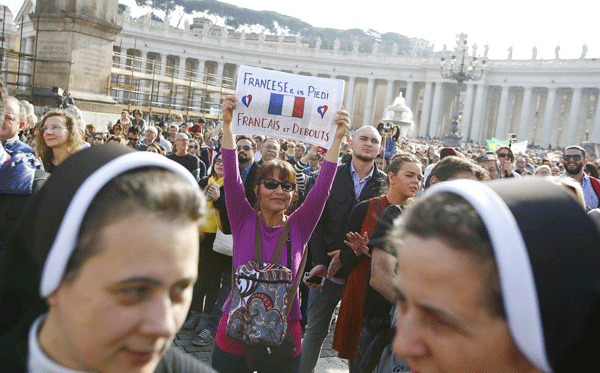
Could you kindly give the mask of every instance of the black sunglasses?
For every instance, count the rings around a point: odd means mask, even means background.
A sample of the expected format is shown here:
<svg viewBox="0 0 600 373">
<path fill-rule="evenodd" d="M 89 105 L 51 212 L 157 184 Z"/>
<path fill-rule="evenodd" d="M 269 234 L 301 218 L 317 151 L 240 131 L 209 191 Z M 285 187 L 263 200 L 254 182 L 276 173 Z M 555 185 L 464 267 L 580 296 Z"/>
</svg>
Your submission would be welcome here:
<svg viewBox="0 0 600 373">
<path fill-rule="evenodd" d="M 499 152 L 498 157 L 503 158 L 507 157 L 509 154 L 510 153 L 500 153 Z"/>
<path fill-rule="evenodd" d="M 248 151 L 252 149 L 252 147 L 247 145 L 242 145 L 244 146 L 237 146 L 237 150 L 243 150 Z"/>
<path fill-rule="evenodd" d="M 563 160 L 568 161 L 570 161 L 572 159 L 576 161 L 578 161 L 582 160 L 583 156 L 579 154 L 569 155 L 565 154 L 564 156 L 563 154 Z"/>
<path fill-rule="evenodd" d="M 262 181 L 262 183 L 266 188 L 270 190 L 274 190 L 278 188 L 277 187 L 281 185 L 282 190 L 286 192 L 291 192 L 295 190 L 296 184 L 288 181 L 280 182 L 276 180 L 271 179 L 267 179 Z"/>
<path fill-rule="evenodd" d="M 131 141 L 138 141 L 138 138 L 133 138 L 129 137 L 128 140 Z"/>
</svg>

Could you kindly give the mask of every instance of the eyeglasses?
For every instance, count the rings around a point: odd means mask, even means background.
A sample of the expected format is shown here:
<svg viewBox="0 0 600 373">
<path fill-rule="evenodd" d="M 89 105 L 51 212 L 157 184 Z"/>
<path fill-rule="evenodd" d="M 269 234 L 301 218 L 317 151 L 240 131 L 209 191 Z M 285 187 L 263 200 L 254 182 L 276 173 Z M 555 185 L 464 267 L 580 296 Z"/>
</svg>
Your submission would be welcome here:
<svg viewBox="0 0 600 373">
<path fill-rule="evenodd" d="M 198 146 L 192 145 L 188 145 L 188 148 L 196 149 L 197 147 Z"/>
<path fill-rule="evenodd" d="M 565 154 L 564 156 L 563 154 L 563 160 L 568 161 L 569 161 L 572 159 L 575 161 L 581 161 L 583 157 L 579 154 L 569 155 Z"/>
<path fill-rule="evenodd" d="M 46 127 L 41 127 L 41 131 L 42 133 L 49 132 L 56 133 L 58 132 L 66 129 L 66 127 L 58 125 L 53 125 L 51 126 Z"/>
<path fill-rule="evenodd" d="M 281 185 L 282 190 L 286 192 L 291 192 L 295 190 L 296 184 L 288 181 L 280 182 L 276 180 L 271 179 L 267 179 L 263 181 L 262 182 L 262 183 L 266 188 L 270 190 L 274 190 L 278 188 L 277 187 Z"/>
<path fill-rule="evenodd" d="M 252 147 L 247 145 L 242 145 L 244 146 L 237 146 L 237 150 L 239 151 L 241 150 L 248 151 L 252 149 Z"/>
<path fill-rule="evenodd" d="M 496 155 L 500 158 L 504 158 L 508 156 L 510 154 L 508 153 L 499 153 Z"/>
</svg>

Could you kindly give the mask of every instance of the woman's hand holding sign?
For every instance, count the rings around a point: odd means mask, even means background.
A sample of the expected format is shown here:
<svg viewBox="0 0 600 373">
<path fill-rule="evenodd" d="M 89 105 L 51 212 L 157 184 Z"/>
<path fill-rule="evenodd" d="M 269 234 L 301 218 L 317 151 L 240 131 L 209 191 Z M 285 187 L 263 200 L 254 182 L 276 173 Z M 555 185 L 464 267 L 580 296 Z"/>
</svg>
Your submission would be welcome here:
<svg viewBox="0 0 600 373">
<path fill-rule="evenodd" d="M 237 102 L 237 98 L 234 96 L 227 96 L 224 101 L 222 105 L 223 123 L 223 128 L 222 147 L 226 149 L 236 149 L 234 138 L 232 132 L 232 123 L 233 111 L 236 107 Z"/>
<path fill-rule="evenodd" d="M 350 121 L 349 114 L 342 108 L 336 113 L 339 114 L 335 117 L 334 121 L 337 126 L 335 136 L 332 144 L 329 150 L 326 154 L 324 158 L 327 161 L 337 163 L 341 146 L 342 141 L 347 131 L 350 126 Z"/>
</svg>

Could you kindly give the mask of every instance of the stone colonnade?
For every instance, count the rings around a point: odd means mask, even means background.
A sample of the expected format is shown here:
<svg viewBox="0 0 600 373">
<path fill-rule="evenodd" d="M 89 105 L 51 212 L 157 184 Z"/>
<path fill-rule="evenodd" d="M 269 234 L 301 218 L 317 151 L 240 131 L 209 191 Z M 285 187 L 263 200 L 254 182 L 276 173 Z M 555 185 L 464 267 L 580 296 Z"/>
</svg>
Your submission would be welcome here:
<svg viewBox="0 0 600 373">
<path fill-rule="evenodd" d="M 414 123 L 408 132 L 410 136 L 442 138 L 449 133 L 454 107 L 456 83 L 441 78 L 439 70 L 439 56 L 432 52 L 421 57 L 416 54 L 400 55 L 396 47 L 392 52 L 377 48 L 370 53 L 362 53 L 355 47 L 351 50 L 342 50 L 338 41 L 331 50 L 309 45 L 296 36 L 274 36 L 239 33 L 208 25 L 177 29 L 146 19 L 133 19 L 120 16 L 119 21 L 124 28 L 114 41 L 113 83 L 116 77 L 115 68 L 127 68 L 152 74 L 183 79 L 200 78 L 216 83 L 226 80 L 234 84 L 238 68 L 242 64 L 303 75 L 343 79 L 346 83 L 344 106 L 351 113 L 354 126 L 378 123 L 385 114 L 385 109 L 401 92 L 414 115 Z M 504 139 L 510 133 L 516 133 L 519 141 L 525 140 L 544 146 L 563 146 L 584 141 L 600 142 L 600 60 L 585 57 L 569 60 L 562 59 L 540 60 L 535 53 L 530 60 L 490 60 L 486 71 L 480 80 L 468 82 L 463 87 L 460 128 L 464 141 L 482 142 L 493 137 Z M 181 101 L 185 92 L 173 92 L 174 100 Z M 23 35 L 29 39 L 28 28 L 26 23 Z"/>
</svg>

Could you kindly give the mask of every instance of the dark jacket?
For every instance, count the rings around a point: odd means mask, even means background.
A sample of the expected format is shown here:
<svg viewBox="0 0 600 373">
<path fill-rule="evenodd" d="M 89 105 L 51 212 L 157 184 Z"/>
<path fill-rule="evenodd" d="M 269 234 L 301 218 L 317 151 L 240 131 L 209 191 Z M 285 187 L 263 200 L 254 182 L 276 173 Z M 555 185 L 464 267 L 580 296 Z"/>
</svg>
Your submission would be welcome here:
<svg viewBox="0 0 600 373">
<path fill-rule="evenodd" d="M 355 198 L 354 186 L 351 174 L 350 162 L 339 166 L 331 189 L 330 195 L 327 201 L 322 215 L 313 233 L 309 242 L 309 248 L 311 252 L 313 265 L 323 264 L 328 266 L 330 258 L 326 253 L 336 250 L 337 246 L 343 244 L 346 232 L 346 226 L 353 207 L 360 201 L 366 200 L 380 195 L 386 180 L 386 174 L 375 167 L 374 173 L 364 187 L 358 199 Z"/>
<path fill-rule="evenodd" d="M 34 312 L 24 316 L 22 320 L 14 328 L 4 335 L 0 336 L 0 360 L 2 364 L 1 372 L 22 373 L 27 372 L 28 345 L 28 334 L 31 325 L 35 319 Z M 214 373 L 215 371 L 198 360 L 188 355 L 172 344 L 159 363 L 154 373 L 177 373 L 181 372 L 208 373 Z"/>
<path fill-rule="evenodd" d="M 10 233 L 15 226 L 18 219 L 25 211 L 28 204 L 32 198 L 39 190 L 49 176 L 49 174 L 39 169 L 40 164 L 32 155 L 26 154 L 15 154 L 8 163 L 3 164 L 0 168 L 0 264 L 2 260 L 2 251 Z"/>
</svg>

